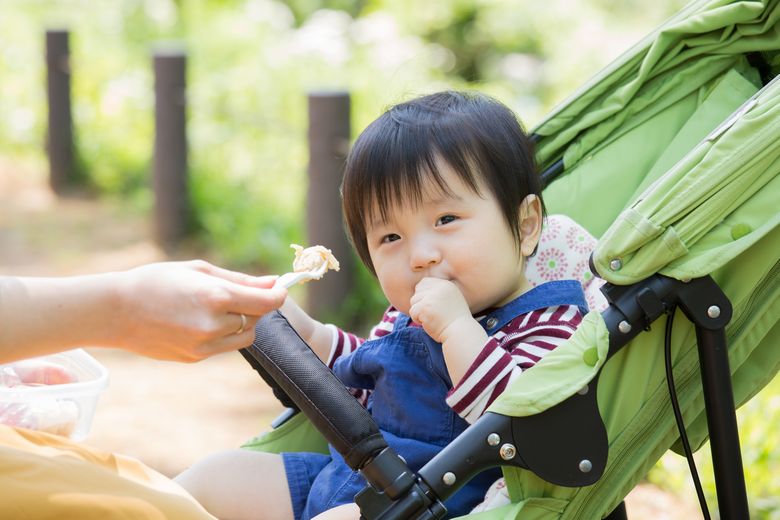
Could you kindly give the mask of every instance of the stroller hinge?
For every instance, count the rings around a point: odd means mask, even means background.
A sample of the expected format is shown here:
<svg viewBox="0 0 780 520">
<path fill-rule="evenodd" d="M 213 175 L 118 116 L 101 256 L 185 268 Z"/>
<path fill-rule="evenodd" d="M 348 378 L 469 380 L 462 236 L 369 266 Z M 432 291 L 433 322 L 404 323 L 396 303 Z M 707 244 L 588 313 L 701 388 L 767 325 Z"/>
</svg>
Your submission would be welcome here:
<svg viewBox="0 0 780 520">
<path fill-rule="evenodd" d="M 732 307 L 730 302 L 719 286 L 709 275 L 702 278 L 694 279 L 687 283 L 683 283 L 678 292 L 679 305 L 690 321 L 699 327 L 709 330 L 717 330 L 725 328 L 732 316 Z"/>
<path fill-rule="evenodd" d="M 695 325 L 710 330 L 723 329 L 731 318 L 732 308 L 728 299 L 714 280 L 708 276 L 687 281 L 682 281 L 656 274 L 640 282 L 626 286 L 618 286 L 607 283 L 601 289 L 611 306 L 601 314 L 610 332 L 609 356 L 613 355 L 643 330 L 647 330 L 656 319 L 678 306 Z"/>
</svg>

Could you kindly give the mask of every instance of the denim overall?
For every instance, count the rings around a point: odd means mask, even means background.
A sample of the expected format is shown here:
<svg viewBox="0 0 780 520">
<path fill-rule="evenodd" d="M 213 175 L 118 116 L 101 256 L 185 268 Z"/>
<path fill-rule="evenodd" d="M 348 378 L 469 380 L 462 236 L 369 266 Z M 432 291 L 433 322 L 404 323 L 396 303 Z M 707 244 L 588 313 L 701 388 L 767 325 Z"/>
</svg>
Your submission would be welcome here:
<svg viewBox="0 0 780 520">
<path fill-rule="evenodd" d="M 391 334 L 366 342 L 351 354 L 336 361 L 332 370 L 347 387 L 371 389 L 367 407 L 387 442 L 415 472 L 468 427 L 468 423 L 456 414 L 444 401 L 452 385 L 445 363 L 441 345 L 428 336 L 422 327 L 412 323 L 409 316 L 399 313 Z M 326 510 L 342 504 L 353 502 L 354 496 L 367 485 L 358 472 L 352 471 L 339 454 L 331 446 L 330 456 L 310 453 L 283 453 L 296 519 L 307 520 Z M 516 317 L 537 309 L 564 304 L 578 305 L 582 311 L 588 312 L 579 282 L 573 281 L 556 281 L 540 285 L 500 308 L 490 310 L 480 322 L 490 336 Z M 465 515 L 483 500 L 487 489 L 502 474 L 497 467 L 476 476 L 445 502 L 450 517 Z M 299 482 L 307 471 L 313 478 L 306 502 L 301 512 L 302 498 L 306 484 Z"/>
</svg>

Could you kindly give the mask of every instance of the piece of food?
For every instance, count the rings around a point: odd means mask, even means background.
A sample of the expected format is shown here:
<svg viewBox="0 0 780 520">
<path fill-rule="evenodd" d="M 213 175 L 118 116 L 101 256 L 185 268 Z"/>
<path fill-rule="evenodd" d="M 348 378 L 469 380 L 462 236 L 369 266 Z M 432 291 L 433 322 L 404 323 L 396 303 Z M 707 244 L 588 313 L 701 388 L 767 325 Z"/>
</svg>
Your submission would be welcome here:
<svg viewBox="0 0 780 520">
<path fill-rule="evenodd" d="M 337 271 L 339 270 L 339 263 L 330 250 L 320 245 L 313 246 L 305 248 L 297 244 L 291 244 L 291 248 L 295 249 L 295 257 L 293 261 L 293 272 L 311 272 L 316 271 L 325 265 L 325 270 L 315 279 L 320 279 L 326 271 L 331 269 Z"/>
</svg>

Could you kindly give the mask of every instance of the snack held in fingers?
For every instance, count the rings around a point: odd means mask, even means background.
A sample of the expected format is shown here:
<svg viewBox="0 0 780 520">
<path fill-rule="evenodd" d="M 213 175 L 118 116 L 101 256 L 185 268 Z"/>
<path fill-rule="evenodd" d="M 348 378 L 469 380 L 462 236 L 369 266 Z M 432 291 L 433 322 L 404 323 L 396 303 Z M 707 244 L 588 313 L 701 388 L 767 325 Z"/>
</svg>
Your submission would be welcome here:
<svg viewBox="0 0 780 520">
<path fill-rule="evenodd" d="M 331 269 L 339 271 L 339 263 L 329 249 L 319 245 L 306 248 L 296 244 L 290 244 L 295 251 L 295 257 L 293 261 L 293 271 L 284 274 L 277 278 L 274 286 L 279 286 L 289 288 L 297 284 L 301 284 L 311 280 L 320 280 L 327 270 Z"/>
<path fill-rule="evenodd" d="M 317 272 L 325 266 L 320 275 L 313 279 L 321 279 L 324 274 L 327 270 L 332 270 L 339 271 L 339 263 L 333 254 L 331 250 L 319 245 L 312 246 L 305 248 L 297 244 L 291 244 L 291 248 L 295 249 L 295 256 L 293 262 L 293 272 Z"/>
</svg>

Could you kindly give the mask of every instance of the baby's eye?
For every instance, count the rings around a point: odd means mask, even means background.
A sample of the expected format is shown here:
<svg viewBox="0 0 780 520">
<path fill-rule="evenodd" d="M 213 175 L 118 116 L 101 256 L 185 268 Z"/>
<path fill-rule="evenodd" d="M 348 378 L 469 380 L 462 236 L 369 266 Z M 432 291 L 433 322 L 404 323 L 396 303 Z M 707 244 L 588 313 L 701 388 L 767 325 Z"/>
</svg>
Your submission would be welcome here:
<svg viewBox="0 0 780 520">
<path fill-rule="evenodd" d="M 458 217 L 454 215 L 445 215 L 443 216 L 438 218 L 436 222 L 436 226 L 444 225 L 448 224 L 458 219 Z"/>
<path fill-rule="evenodd" d="M 381 242 L 382 243 L 388 243 L 393 242 L 400 239 L 400 236 L 396 234 L 392 233 L 386 235 L 382 237 Z"/>
</svg>

